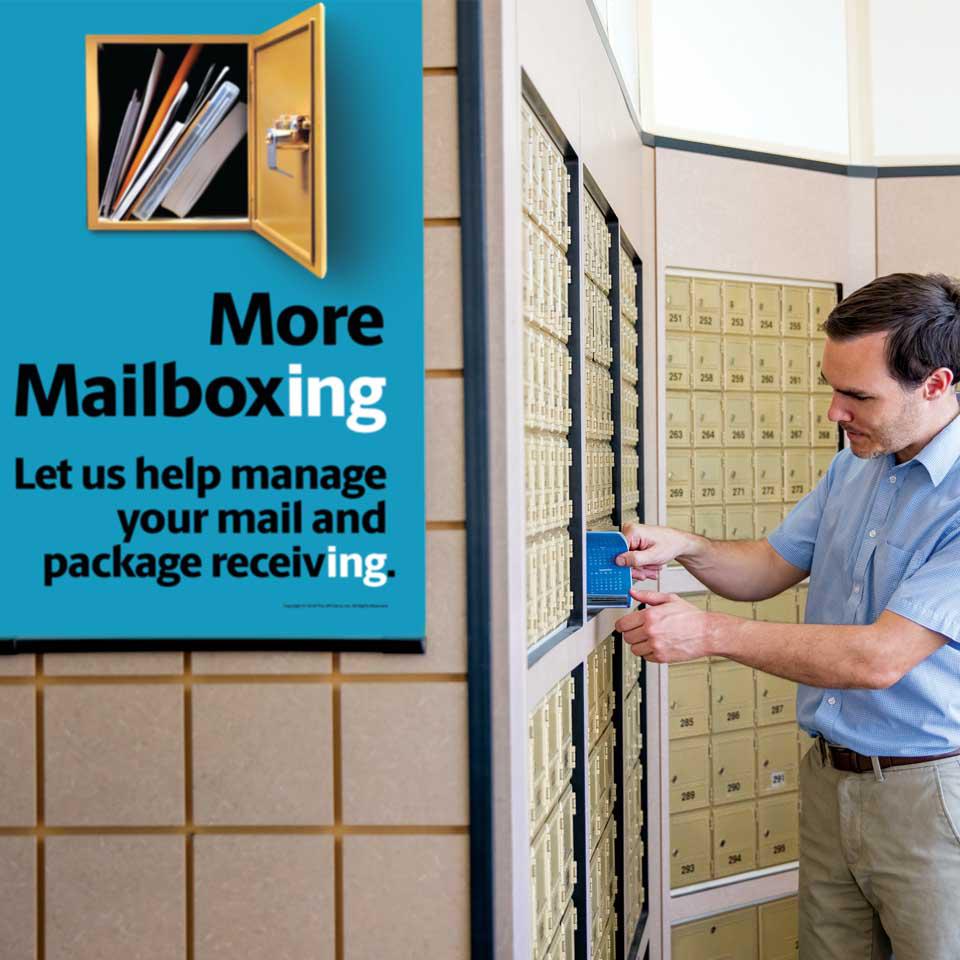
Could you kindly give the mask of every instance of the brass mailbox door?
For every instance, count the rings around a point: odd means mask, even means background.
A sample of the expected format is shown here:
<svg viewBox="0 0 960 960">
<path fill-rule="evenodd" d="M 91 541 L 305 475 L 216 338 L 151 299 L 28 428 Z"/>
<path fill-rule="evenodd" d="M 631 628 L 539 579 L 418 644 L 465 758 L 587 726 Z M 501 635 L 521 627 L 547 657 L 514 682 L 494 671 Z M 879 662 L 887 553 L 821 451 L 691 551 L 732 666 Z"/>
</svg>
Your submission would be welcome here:
<svg viewBox="0 0 960 960">
<path fill-rule="evenodd" d="M 750 311 L 751 307 L 750 294 L 750 285 L 746 283 L 734 282 L 724 282 L 724 333 L 747 334 L 750 330 Z"/>
<path fill-rule="evenodd" d="M 796 684 L 789 680 L 758 671 L 756 671 L 757 726 L 767 726 L 796 721 Z"/>
<path fill-rule="evenodd" d="M 720 399 L 716 394 L 696 393 L 693 395 L 694 435 L 694 445 L 698 447 L 723 447 L 723 413 Z"/>
<path fill-rule="evenodd" d="M 757 804 L 758 862 L 761 868 L 796 860 L 798 855 L 799 816 L 797 794 L 789 794 L 785 796 L 760 799 Z"/>
<path fill-rule="evenodd" d="M 669 670 L 669 739 L 676 739 L 699 736 L 709 732 L 709 678 L 708 663 L 682 663 L 671 666 Z"/>
<path fill-rule="evenodd" d="M 690 395 L 685 393 L 668 393 L 666 401 L 667 421 L 667 435 L 668 445 L 672 447 L 688 447 L 691 442 L 693 425 L 691 399 Z"/>
<path fill-rule="evenodd" d="M 693 459 L 694 489 L 694 505 L 721 504 L 722 500 L 724 476 L 723 469 L 723 453 L 719 450 L 704 449 L 695 451 Z"/>
<path fill-rule="evenodd" d="M 676 452 L 670 452 L 667 456 L 667 503 L 671 506 L 692 503 L 692 464 L 689 451 L 683 450 Z"/>
<path fill-rule="evenodd" d="M 722 290 L 720 281 L 700 279 L 693 280 L 694 294 L 694 329 L 701 333 L 720 333 L 723 302 Z"/>
<path fill-rule="evenodd" d="M 728 506 L 724 508 L 725 537 L 730 540 L 755 540 L 754 532 L 755 528 L 753 508 L 749 505 L 741 505 L 739 506 Z"/>
<path fill-rule="evenodd" d="M 691 345 L 691 340 L 686 337 L 676 337 L 666 336 L 666 369 L 668 386 L 674 389 L 686 390 L 690 389 Z"/>
<path fill-rule="evenodd" d="M 755 770 L 755 752 L 754 733 L 752 728 L 714 735 L 711 742 L 712 792 L 713 804 L 716 808 L 728 803 L 736 803 L 754 798 L 756 789 Z"/>
<path fill-rule="evenodd" d="M 709 738 L 705 736 L 684 740 L 671 740 L 669 758 L 670 782 L 670 797 L 669 804 L 671 812 L 685 812 L 689 810 L 702 808 L 710 806 L 710 786 L 711 776 L 709 746 Z"/>
<path fill-rule="evenodd" d="M 757 864 L 756 816 L 753 802 L 747 802 L 719 808 L 714 812 L 714 828 L 713 849 L 714 871 L 718 878 L 755 869 Z"/>
<path fill-rule="evenodd" d="M 761 797 L 796 791 L 798 787 L 798 751 L 795 725 L 783 725 L 785 726 L 760 728 L 757 732 L 757 795 Z"/>
<path fill-rule="evenodd" d="M 322 278 L 326 271 L 326 190 L 325 155 L 324 6 L 319 4 L 251 40 L 250 73 L 252 79 L 251 140 L 251 218 L 253 230 Z"/>
<path fill-rule="evenodd" d="M 690 313 L 691 303 L 689 279 L 681 277 L 666 277 L 666 328 L 670 331 L 680 331 L 685 332 L 690 330 Z"/>
<path fill-rule="evenodd" d="M 695 510 L 694 519 L 694 532 L 707 538 L 720 540 L 724 538 L 723 520 L 724 520 L 722 507 L 701 507 Z"/>
<path fill-rule="evenodd" d="M 750 447 L 753 440 L 753 402 L 748 394 L 729 394 L 723 398 L 723 446 L 728 447 Z"/>
<path fill-rule="evenodd" d="M 714 733 L 745 729 L 752 730 L 754 723 L 755 702 L 753 669 L 730 660 L 712 663 L 711 672 L 711 728 Z M 716 609 L 715 602 L 716 598 L 711 598 L 711 608 Z M 734 797 L 733 799 L 741 799 L 748 795 L 741 790 L 743 797 Z M 752 789 L 748 796 L 753 796 Z M 749 752 L 753 752 L 752 745 Z"/>
<path fill-rule="evenodd" d="M 711 860 L 711 817 L 709 809 L 673 815 L 670 819 L 671 861 L 671 887 L 684 886 L 712 879 Z"/>
<path fill-rule="evenodd" d="M 796 960 L 799 952 L 798 932 L 799 922 L 797 897 L 759 905 L 759 936 L 761 956 L 766 960 Z"/>
</svg>

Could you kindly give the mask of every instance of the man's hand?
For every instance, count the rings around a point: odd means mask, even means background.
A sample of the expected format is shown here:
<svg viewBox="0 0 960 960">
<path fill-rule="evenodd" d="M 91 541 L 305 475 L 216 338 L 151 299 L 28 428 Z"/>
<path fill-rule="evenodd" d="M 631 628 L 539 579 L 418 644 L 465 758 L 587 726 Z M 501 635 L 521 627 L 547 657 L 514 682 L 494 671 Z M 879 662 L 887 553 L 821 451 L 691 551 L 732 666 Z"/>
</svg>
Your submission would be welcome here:
<svg viewBox="0 0 960 960">
<path fill-rule="evenodd" d="M 688 547 L 689 539 L 688 535 L 670 528 L 630 523 L 625 525 L 622 531 L 628 542 L 629 550 L 617 556 L 616 563 L 621 566 L 630 566 L 633 579 L 638 580 L 655 579 L 659 574 L 663 566 L 673 560 Z"/>
<path fill-rule="evenodd" d="M 631 593 L 636 600 L 647 605 L 646 609 L 634 611 L 620 618 L 615 625 L 634 654 L 655 663 L 669 663 L 693 660 L 710 654 L 709 633 L 710 615 L 675 595 L 634 589 Z"/>
</svg>

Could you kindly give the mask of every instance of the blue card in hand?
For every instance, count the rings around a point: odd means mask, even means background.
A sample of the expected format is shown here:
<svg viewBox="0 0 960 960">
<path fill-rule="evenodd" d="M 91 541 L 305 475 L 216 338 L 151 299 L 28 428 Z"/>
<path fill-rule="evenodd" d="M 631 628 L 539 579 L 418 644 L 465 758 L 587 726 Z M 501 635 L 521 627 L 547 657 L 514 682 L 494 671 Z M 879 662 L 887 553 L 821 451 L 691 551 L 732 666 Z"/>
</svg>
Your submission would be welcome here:
<svg viewBox="0 0 960 960">
<path fill-rule="evenodd" d="M 616 556 L 628 550 L 629 546 L 627 540 L 621 533 L 613 531 L 587 531 L 586 551 L 587 606 L 595 608 L 630 608 L 632 601 L 630 591 L 632 580 L 630 567 L 616 565 L 615 560 Z"/>
</svg>

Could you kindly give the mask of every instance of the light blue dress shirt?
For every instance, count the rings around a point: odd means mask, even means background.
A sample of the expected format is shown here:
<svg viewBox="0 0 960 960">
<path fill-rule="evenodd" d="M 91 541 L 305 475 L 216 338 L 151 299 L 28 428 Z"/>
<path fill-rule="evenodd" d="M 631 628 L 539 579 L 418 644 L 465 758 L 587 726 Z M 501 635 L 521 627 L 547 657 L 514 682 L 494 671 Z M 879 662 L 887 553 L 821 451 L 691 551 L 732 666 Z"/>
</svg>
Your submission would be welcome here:
<svg viewBox="0 0 960 960">
<path fill-rule="evenodd" d="M 870 460 L 857 459 L 848 449 L 837 454 L 822 481 L 806 496 L 768 538 L 772 547 L 788 562 L 811 573 L 805 623 L 848 625 L 874 623 L 886 609 L 945 636 L 950 641 L 906 674 L 898 683 L 886 690 L 827 690 L 800 685 L 798 691 L 798 721 L 802 729 L 865 755 L 920 756 L 944 753 L 960 746 L 960 416 L 952 421 L 911 460 L 898 465 L 893 454 Z"/>
</svg>

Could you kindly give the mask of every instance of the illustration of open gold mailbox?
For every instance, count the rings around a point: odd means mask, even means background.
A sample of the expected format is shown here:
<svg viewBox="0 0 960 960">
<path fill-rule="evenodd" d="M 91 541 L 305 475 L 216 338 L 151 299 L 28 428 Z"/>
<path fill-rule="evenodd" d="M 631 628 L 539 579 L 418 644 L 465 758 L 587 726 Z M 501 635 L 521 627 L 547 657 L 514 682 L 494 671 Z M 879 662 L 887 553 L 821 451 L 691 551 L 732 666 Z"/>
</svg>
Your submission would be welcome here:
<svg viewBox="0 0 960 960">
<path fill-rule="evenodd" d="M 327 262 L 324 91 L 324 11 L 321 3 L 258 36 L 232 35 L 191 35 L 87 36 L 86 43 L 87 162 L 87 224 L 94 230 L 253 230 L 322 278 Z"/>
</svg>

